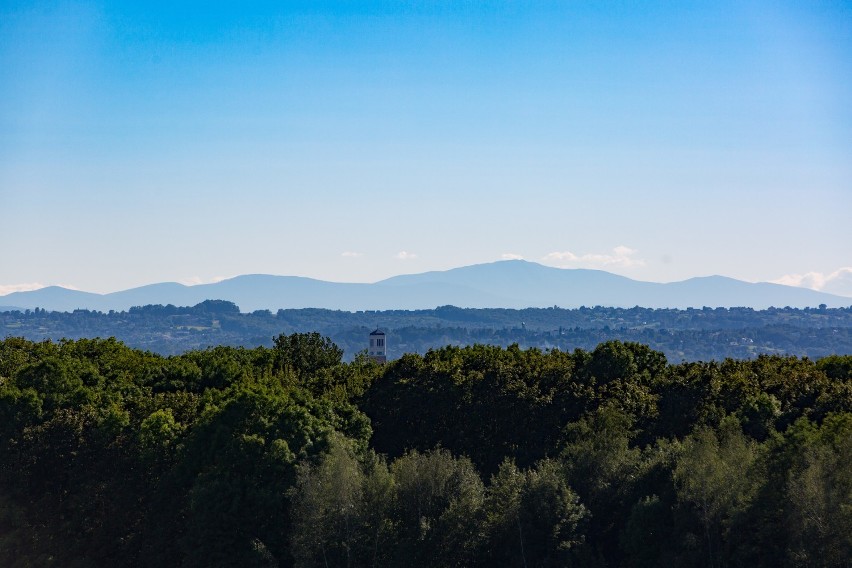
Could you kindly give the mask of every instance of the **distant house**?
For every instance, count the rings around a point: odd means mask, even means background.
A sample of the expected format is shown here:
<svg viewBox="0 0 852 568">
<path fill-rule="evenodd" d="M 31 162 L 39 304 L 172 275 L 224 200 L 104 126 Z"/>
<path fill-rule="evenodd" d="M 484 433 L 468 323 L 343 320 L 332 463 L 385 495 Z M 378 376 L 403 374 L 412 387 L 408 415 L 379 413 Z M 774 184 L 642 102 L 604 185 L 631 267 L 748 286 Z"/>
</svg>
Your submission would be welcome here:
<svg viewBox="0 0 852 568">
<path fill-rule="evenodd" d="M 369 347 L 368 354 L 370 358 L 379 363 L 385 364 L 387 360 L 386 353 L 386 333 L 377 328 L 369 334 Z"/>
</svg>

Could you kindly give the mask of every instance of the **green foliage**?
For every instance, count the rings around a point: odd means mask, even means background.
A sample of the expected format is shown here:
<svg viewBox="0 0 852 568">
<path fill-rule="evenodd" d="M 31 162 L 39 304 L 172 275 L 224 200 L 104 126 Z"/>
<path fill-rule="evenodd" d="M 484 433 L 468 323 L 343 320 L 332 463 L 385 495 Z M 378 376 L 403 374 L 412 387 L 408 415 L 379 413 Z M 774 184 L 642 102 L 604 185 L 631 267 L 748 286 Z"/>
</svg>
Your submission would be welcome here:
<svg viewBox="0 0 852 568">
<path fill-rule="evenodd" d="M 281 333 L 320 332 L 345 350 L 348 361 L 365 347 L 365 338 L 379 321 L 389 333 L 389 357 L 396 358 L 407 352 L 421 353 L 447 345 L 472 345 L 478 343 L 506 347 L 515 343 L 525 348 L 572 350 L 594 350 L 597 345 L 614 340 L 640 343 L 666 355 L 670 361 L 700 361 L 755 358 L 760 354 L 787 354 L 815 359 L 836 354 L 852 354 L 852 307 L 825 310 L 785 308 L 755 310 L 750 308 L 684 309 L 617 308 L 597 306 L 591 308 L 463 309 L 447 305 L 433 310 L 397 310 L 353 312 L 322 309 L 283 309 L 274 314 L 264 309 L 242 314 L 235 304 L 214 300 L 189 307 L 151 305 L 120 312 L 103 313 L 81 309 L 70 313 L 40 311 L 0 312 L 0 337 L 14 335 L 33 340 L 114 336 L 130 346 L 172 356 L 214 345 L 272 347 L 274 337 Z"/>
<path fill-rule="evenodd" d="M 355 447 L 365 449 L 370 435 L 369 420 L 345 400 L 318 399 L 302 388 L 273 375 L 269 351 L 216 348 L 169 359 L 133 351 L 112 340 L 84 340 L 53 345 L 9 340 L 0 343 L 10 378 L 0 381 L 0 414 L 3 418 L 0 494 L 9 495 L 9 508 L 21 529 L 6 550 L 24 550 L 29 564 L 45 554 L 61 560 L 61 565 L 93 565 L 110 556 L 131 563 L 210 565 L 289 563 L 288 534 L 288 489 L 294 481 L 296 461 L 323 453 L 335 431 L 350 437 Z M 65 540 L 75 534 L 72 547 Z"/>
<path fill-rule="evenodd" d="M 353 436 L 353 443 L 360 448 L 365 447 L 370 434 L 369 423 L 359 412 L 343 405 L 315 399 L 305 391 L 278 386 L 273 383 L 241 385 L 224 393 L 219 403 L 207 406 L 187 439 L 186 449 L 178 466 L 183 482 L 190 490 L 185 510 L 187 529 L 183 544 L 184 556 L 197 565 L 240 564 L 259 562 L 257 554 L 278 559 L 287 558 L 288 526 L 286 522 L 288 506 L 287 492 L 294 482 L 296 461 L 314 457 L 325 451 L 335 431 Z"/>
<path fill-rule="evenodd" d="M 625 554 L 625 565 L 635 567 L 654 567 L 674 564 L 671 560 L 667 561 L 665 552 L 668 539 L 671 537 L 673 526 L 670 509 L 656 494 L 641 498 L 631 509 L 620 538 L 620 544 Z"/>
<path fill-rule="evenodd" d="M 484 565 L 553 566 L 582 565 L 576 549 L 585 541 L 581 526 L 588 520 L 588 511 L 580 502 L 578 495 L 568 487 L 565 476 L 557 462 L 545 459 L 532 469 L 522 472 L 510 461 L 503 462 L 498 471 L 492 478 L 485 505 L 487 541 L 483 556 Z"/>
<path fill-rule="evenodd" d="M 786 490 L 788 501 L 788 516 L 786 520 L 790 555 L 795 564 L 813 566 L 841 566 L 848 563 L 852 555 L 852 469 L 849 464 L 852 453 L 852 413 L 828 416 L 819 428 L 802 420 L 796 423 L 788 435 L 794 454 L 791 466 L 787 474 Z"/>
<path fill-rule="evenodd" d="M 668 365 L 662 354 L 637 343 L 605 342 L 590 352 L 488 346 L 450 347 L 404 356 L 382 367 L 362 356 L 343 363 L 340 348 L 318 334 L 281 334 L 270 348 L 214 347 L 169 358 L 129 348 L 112 338 L 35 343 L 13 337 L 0 342 L 0 565 L 317 566 L 844 566 L 852 555 L 852 467 L 852 383 L 847 356 L 826 357 L 817 361 L 786 356 Z M 241 318 L 230 306 L 214 304 L 199 307 L 199 314 L 225 322 Z M 445 316 L 464 319 L 468 314 L 444 309 Z M 166 306 L 168 317 L 184 317 Z"/>
<path fill-rule="evenodd" d="M 38 362 L 29 364 L 20 369 L 15 375 L 13 385 L 22 390 L 31 390 L 39 393 L 44 410 L 50 413 L 67 405 L 79 405 L 85 403 L 88 393 L 80 375 L 91 374 L 91 368 L 81 369 L 79 365 L 75 365 L 57 357 L 49 357 Z"/>
<path fill-rule="evenodd" d="M 321 336 L 318 332 L 311 333 L 296 333 L 289 335 L 280 334 L 274 341 L 275 364 L 279 368 L 291 370 L 300 376 L 314 375 L 321 371 L 329 369 L 339 364 L 342 360 L 343 350 L 333 344 L 329 338 Z"/>
<path fill-rule="evenodd" d="M 335 438 L 326 454 L 315 464 L 304 462 L 299 466 L 298 480 L 293 490 L 293 523 L 292 544 L 297 566 L 364 566 L 368 565 L 425 566 L 469 565 L 474 564 L 477 544 L 476 529 L 485 489 L 469 460 L 453 458 L 444 450 L 407 454 L 388 466 L 371 452 L 359 458 L 354 448 L 343 439 Z"/>
<path fill-rule="evenodd" d="M 141 422 L 138 435 L 140 448 L 147 458 L 153 460 L 159 460 L 166 459 L 173 450 L 177 440 L 184 431 L 184 427 L 176 421 L 170 408 L 162 408 L 153 412 Z"/>
<path fill-rule="evenodd" d="M 629 444 L 633 436 L 632 421 L 630 417 L 611 407 L 600 407 L 588 416 L 567 425 L 565 429 L 565 441 L 559 458 L 564 462 L 567 475 L 587 503 L 596 503 L 601 499 L 629 489 L 630 480 L 634 477 L 640 452 L 637 448 L 631 448 Z"/>
<path fill-rule="evenodd" d="M 837 355 L 831 355 L 820 359 L 817 363 L 817 368 L 825 373 L 830 379 L 845 380 L 852 380 L 852 355 L 847 355 L 843 356 Z"/>
<path fill-rule="evenodd" d="M 378 550 L 370 546 L 381 531 L 383 526 L 370 526 L 372 520 L 368 506 L 378 506 L 380 511 L 388 506 L 380 500 L 376 503 L 367 490 L 367 474 L 355 455 L 353 448 L 341 438 L 333 438 L 329 450 L 315 466 L 307 461 L 299 465 L 296 485 L 291 490 L 293 501 L 292 507 L 293 527 L 291 538 L 293 553 L 297 566 L 346 566 L 367 564 L 368 559 L 376 557 Z M 387 469 L 382 463 L 373 469 L 373 476 L 388 480 Z M 382 481 L 373 480 L 371 487 Z M 383 498 L 387 491 L 380 491 Z M 375 539 L 369 538 L 374 534 L 378 535 Z M 382 470 L 384 475 L 379 474 L 377 470 Z"/>
<path fill-rule="evenodd" d="M 487 473 L 494 472 L 507 455 L 525 466 L 545 456 L 558 440 L 560 426 L 589 403 L 590 392 L 586 385 L 573 381 L 574 359 L 572 355 L 556 351 L 522 350 L 514 345 L 507 349 L 478 345 L 464 348 L 447 347 L 422 356 L 409 354 L 389 365 L 384 374 L 367 393 L 364 407 L 374 424 L 374 443 L 379 451 L 398 456 L 411 447 L 424 451 L 441 444 L 456 453 L 469 456 L 480 470 Z"/>
<path fill-rule="evenodd" d="M 454 458 L 447 450 L 437 449 L 426 453 L 410 452 L 394 461 L 390 468 L 395 482 L 395 497 L 392 515 L 395 527 L 396 550 L 393 559 L 393 564 L 400 566 L 411 564 L 422 566 L 440 566 L 462 564 L 469 564 L 476 545 L 475 534 L 470 534 L 476 526 L 484 492 L 483 485 L 472 463 L 467 458 Z"/>
<path fill-rule="evenodd" d="M 633 427 L 634 418 L 611 405 L 602 406 L 575 422 L 569 423 L 564 430 L 564 441 L 559 454 L 568 482 L 576 490 L 584 504 L 591 512 L 590 539 L 593 545 L 606 549 L 618 547 L 619 529 L 633 504 L 635 486 L 641 469 L 639 449 L 630 445 L 636 433 Z"/>
<path fill-rule="evenodd" d="M 751 469 L 756 459 L 755 444 L 743 435 L 738 423 L 732 419 L 724 419 L 718 432 L 706 427 L 701 427 L 685 439 L 672 474 L 677 488 L 679 500 L 693 509 L 703 529 L 707 565 L 714 566 L 721 564 L 720 549 L 726 527 L 737 514 L 747 507 L 755 489 L 755 482 Z"/>
</svg>

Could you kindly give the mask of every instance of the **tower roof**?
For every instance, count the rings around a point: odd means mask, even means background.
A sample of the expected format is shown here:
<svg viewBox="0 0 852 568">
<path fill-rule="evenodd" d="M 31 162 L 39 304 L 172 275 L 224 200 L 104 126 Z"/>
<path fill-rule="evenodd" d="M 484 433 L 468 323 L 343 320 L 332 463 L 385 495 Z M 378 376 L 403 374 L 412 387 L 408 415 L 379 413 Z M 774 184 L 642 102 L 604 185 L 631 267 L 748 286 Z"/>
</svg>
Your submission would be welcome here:
<svg viewBox="0 0 852 568">
<path fill-rule="evenodd" d="M 386 335 L 385 332 L 384 332 L 378 328 L 376 328 L 372 333 L 371 331 L 370 336 L 375 336 L 382 335 L 382 336 Z"/>
</svg>

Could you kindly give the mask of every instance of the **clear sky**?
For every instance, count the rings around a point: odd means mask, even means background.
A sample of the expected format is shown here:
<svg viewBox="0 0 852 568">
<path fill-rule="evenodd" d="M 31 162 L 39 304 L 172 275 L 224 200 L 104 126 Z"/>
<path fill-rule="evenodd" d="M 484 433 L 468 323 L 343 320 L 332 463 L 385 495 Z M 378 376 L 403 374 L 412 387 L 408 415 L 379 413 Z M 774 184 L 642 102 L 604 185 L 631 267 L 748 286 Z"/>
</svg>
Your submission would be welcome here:
<svg viewBox="0 0 852 568">
<path fill-rule="evenodd" d="M 852 6 L 848 2 L 653 1 L 557 2 L 18 2 L 0 2 L 0 294 L 54 283 L 101 293 L 159 281 L 205 282 L 245 273 L 301 275 L 338 281 L 374 281 L 388 276 L 518 257 L 555 266 L 600 268 L 642 280 L 669 281 L 714 273 L 754 281 L 777 280 L 852 294 Z"/>
</svg>

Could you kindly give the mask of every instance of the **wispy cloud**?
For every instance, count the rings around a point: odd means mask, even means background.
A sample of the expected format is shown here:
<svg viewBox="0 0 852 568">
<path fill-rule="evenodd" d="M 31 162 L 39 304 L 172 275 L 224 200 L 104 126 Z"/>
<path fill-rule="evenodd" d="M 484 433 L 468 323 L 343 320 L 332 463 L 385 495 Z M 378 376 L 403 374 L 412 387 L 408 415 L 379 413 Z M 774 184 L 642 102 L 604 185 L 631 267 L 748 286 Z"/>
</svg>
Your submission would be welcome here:
<svg viewBox="0 0 852 568">
<path fill-rule="evenodd" d="M 352 251 L 345 251 L 341 253 L 342 258 L 343 257 L 350 258 L 354 258 L 363 257 L 364 253 Z"/>
<path fill-rule="evenodd" d="M 500 257 L 504 260 L 523 260 L 524 257 L 522 255 L 514 253 L 503 253 Z"/>
<path fill-rule="evenodd" d="M 543 262 L 564 268 L 573 267 L 599 268 L 604 267 L 628 267 L 643 266 L 646 261 L 636 256 L 638 251 L 625 246 L 621 245 L 616 247 L 609 253 L 587 253 L 579 255 L 569 251 L 558 251 L 549 253 L 542 258 Z"/>
<path fill-rule="evenodd" d="M 417 259 L 417 254 L 404 250 L 397 253 L 394 257 L 403 261 Z"/>
<path fill-rule="evenodd" d="M 223 281 L 229 277 L 223 276 L 215 276 L 211 278 L 206 280 L 198 276 L 191 276 L 183 279 L 179 279 L 178 282 L 187 286 L 192 286 L 204 284 L 208 284 L 217 283 Z"/>
<path fill-rule="evenodd" d="M 814 272 L 810 272 L 802 274 L 797 273 L 785 275 L 777 279 L 772 281 L 774 283 L 811 289 L 844 296 L 852 296 L 852 267 L 843 267 L 830 273 Z"/>
<path fill-rule="evenodd" d="M 6 295 L 15 292 L 20 292 L 37 290 L 46 287 L 44 284 L 38 283 L 24 283 L 20 284 L 10 284 L 4 285 L 0 284 L 0 296 Z"/>
</svg>

